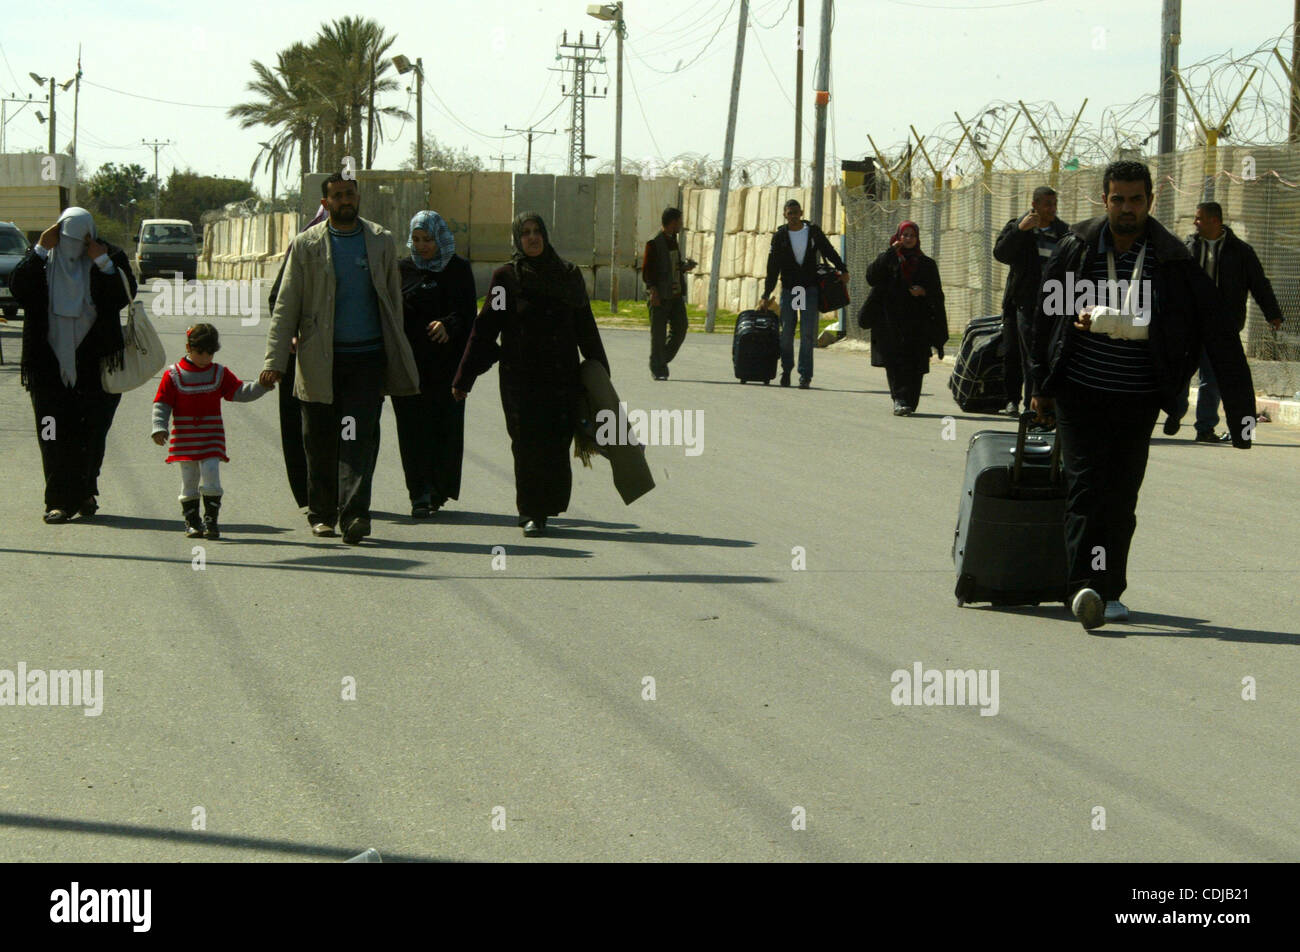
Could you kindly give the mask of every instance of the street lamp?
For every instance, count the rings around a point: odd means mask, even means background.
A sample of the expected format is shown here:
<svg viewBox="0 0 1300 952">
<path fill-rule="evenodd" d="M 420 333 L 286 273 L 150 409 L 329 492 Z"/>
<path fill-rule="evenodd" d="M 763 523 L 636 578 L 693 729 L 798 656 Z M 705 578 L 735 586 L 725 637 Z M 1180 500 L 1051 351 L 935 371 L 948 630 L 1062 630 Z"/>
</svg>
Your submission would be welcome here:
<svg viewBox="0 0 1300 952">
<path fill-rule="evenodd" d="M 616 130 L 615 135 L 615 161 L 612 204 L 613 214 L 611 247 L 610 304 L 611 314 L 617 313 L 619 301 L 618 260 L 620 204 L 622 157 L 622 91 L 623 45 L 626 28 L 623 16 L 623 2 L 610 4 L 592 4 L 587 6 L 587 14 L 595 19 L 613 22 L 617 40 Z"/>
<path fill-rule="evenodd" d="M 392 58 L 391 62 L 400 74 L 405 74 L 413 69 L 416 73 L 416 83 L 417 115 L 416 119 L 417 133 L 417 154 L 416 165 L 421 171 L 424 167 L 424 147 L 422 129 L 422 94 L 423 78 L 422 59 L 418 57 L 413 65 L 405 55 L 397 55 Z"/>
</svg>

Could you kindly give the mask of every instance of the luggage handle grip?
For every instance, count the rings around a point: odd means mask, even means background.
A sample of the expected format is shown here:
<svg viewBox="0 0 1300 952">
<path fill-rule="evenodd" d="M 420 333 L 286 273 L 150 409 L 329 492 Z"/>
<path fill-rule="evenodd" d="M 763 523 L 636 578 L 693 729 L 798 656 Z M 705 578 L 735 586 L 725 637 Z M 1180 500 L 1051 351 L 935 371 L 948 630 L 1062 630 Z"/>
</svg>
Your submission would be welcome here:
<svg viewBox="0 0 1300 952">
<path fill-rule="evenodd" d="M 1038 417 L 1034 410 L 1028 410 L 1020 415 L 1012 468 L 1011 482 L 1012 488 L 1018 488 L 1021 480 L 1028 426 Z M 1053 486 L 1061 481 L 1061 443 L 1058 432 L 1052 443 L 1049 480 Z"/>
</svg>

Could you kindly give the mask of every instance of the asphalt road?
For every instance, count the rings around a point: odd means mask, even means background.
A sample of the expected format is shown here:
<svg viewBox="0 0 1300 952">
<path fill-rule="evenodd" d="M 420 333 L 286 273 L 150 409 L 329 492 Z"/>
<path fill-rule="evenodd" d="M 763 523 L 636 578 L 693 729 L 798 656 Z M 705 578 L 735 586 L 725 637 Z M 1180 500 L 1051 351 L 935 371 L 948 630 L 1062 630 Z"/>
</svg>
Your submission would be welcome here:
<svg viewBox="0 0 1300 952">
<path fill-rule="evenodd" d="M 103 669 L 102 714 L 65 707 L 0 707 L 0 860 L 264 861 L 344 858 L 372 846 L 389 860 L 1300 860 L 1295 729 L 1298 719 L 1300 432 L 1264 424 L 1250 453 L 1156 436 L 1139 509 L 1128 596 L 1133 622 L 1086 634 L 1060 605 L 1007 610 L 955 605 L 950 546 L 969 435 L 1010 421 L 957 414 L 941 368 L 927 377 L 919 414 L 893 418 L 882 374 L 859 355 L 819 352 L 812 392 L 734 383 L 727 336 L 690 335 L 665 384 L 649 379 L 645 332 L 605 330 L 616 386 L 632 407 L 698 411 L 706 422 L 699 456 L 669 445 L 648 450 L 658 488 L 629 508 L 616 496 L 605 461 L 575 472 L 572 507 L 543 539 L 524 539 L 515 524 L 512 467 L 493 370 L 469 398 L 463 498 L 426 524 L 409 520 L 391 408 L 385 408 L 372 540 L 357 548 L 312 538 L 283 477 L 275 396 L 225 409 L 232 462 L 224 466 L 223 540 L 204 543 L 206 567 L 197 571 L 178 514 L 179 472 L 149 440 L 150 387 L 125 396 L 110 436 L 96 521 L 46 527 L 31 408 L 18 380 L 19 325 L 8 326 L 0 378 L 0 669 Z M 998 671 L 997 714 L 982 717 L 978 706 L 895 706 L 891 674 L 922 667 Z M 248 380 L 260 369 L 266 329 L 224 320 L 221 361 Z M 182 353 L 184 317 L 159 320 L 173 359 Z M 956 439 L 943 439 L 943 415 L 953 414 Z M 1243 700 L 1243 678 L 1254 678 L 1258 699 Z"/>
</svg>

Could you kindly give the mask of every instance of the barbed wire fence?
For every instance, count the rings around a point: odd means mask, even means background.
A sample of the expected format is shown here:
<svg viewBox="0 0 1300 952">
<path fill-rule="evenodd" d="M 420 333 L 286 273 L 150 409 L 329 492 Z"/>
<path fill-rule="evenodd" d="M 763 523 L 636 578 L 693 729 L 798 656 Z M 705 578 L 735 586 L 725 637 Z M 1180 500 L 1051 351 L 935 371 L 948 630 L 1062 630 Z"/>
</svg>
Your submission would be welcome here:
<svg viewBox="0 0 1300 952">
<path fill-rule="evenodd" d="M 918 222 L 923 249 L 937 260 L 945 288 L 951 330 L 957 334 L 971 318 L 998 313 L 1008 270 L 992 258 L 993 242 L 1004 224 L 1028 211 L 1033 188 L 1050 183 L 1058 190 L 1059 217 L 1072 224 L 1102 214 L 1101 179 L 1104 166 L 1118 157 L 1146 161 L 1156 181 L 1155 217 L 1178 236 L 1191 234 L 1196 203 L 1211 198 L 1223 205 L 1225 223 L 1256 249 L 1286 318 L 1281 333 L 1274 333 L 1251 298 L 1242 343 L 1257 362 L 1256 386 L 1270 393 L 1290 397 L 1300 389 L 1300 142 L 1288 142 L 1291 84 L 1287 71 L 1292 43 L 1289 30 L 1245 54 L 1223 53 L 1182 68 L 1176 152 L 1158 155 L 1159 97 L 1154 94 L 1089 114 L 1086 104 L 995 101 L 929 131 L 878 150 L 869 138 L 863 153 L 875 159 L 875 181 L 861 188 L 842 188 L 848 268 L 861 276 L 903 219 Z M 1197 115 L 1218 132 L 1216 145 Z M 849 335 L 864 336 L 850 320 Z"/>
</svg>

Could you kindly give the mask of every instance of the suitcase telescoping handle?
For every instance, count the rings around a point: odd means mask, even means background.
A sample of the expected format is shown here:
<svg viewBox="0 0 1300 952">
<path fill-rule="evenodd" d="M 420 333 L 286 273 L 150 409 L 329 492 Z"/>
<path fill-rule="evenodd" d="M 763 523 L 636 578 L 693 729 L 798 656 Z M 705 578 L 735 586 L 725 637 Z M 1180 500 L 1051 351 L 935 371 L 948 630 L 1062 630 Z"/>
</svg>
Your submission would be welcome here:
<svg viewBox="0 0 1300 952">
<path fill-rule="evenodd" d="M 1037 417 L 1036 413 L 1032 410 L 1024 412 L 1020 416 L 1013 462 L 1011 483 L 1013 487 L 1018 487 L 1021 480 L 1021 472 L 1024 458 L 1028 427 Z M 1061 480 L 1061 445 L 1058 432 L 1053 439 L 1050 455 L 1050 481 L 1054 486 Z"/>
</svg>

